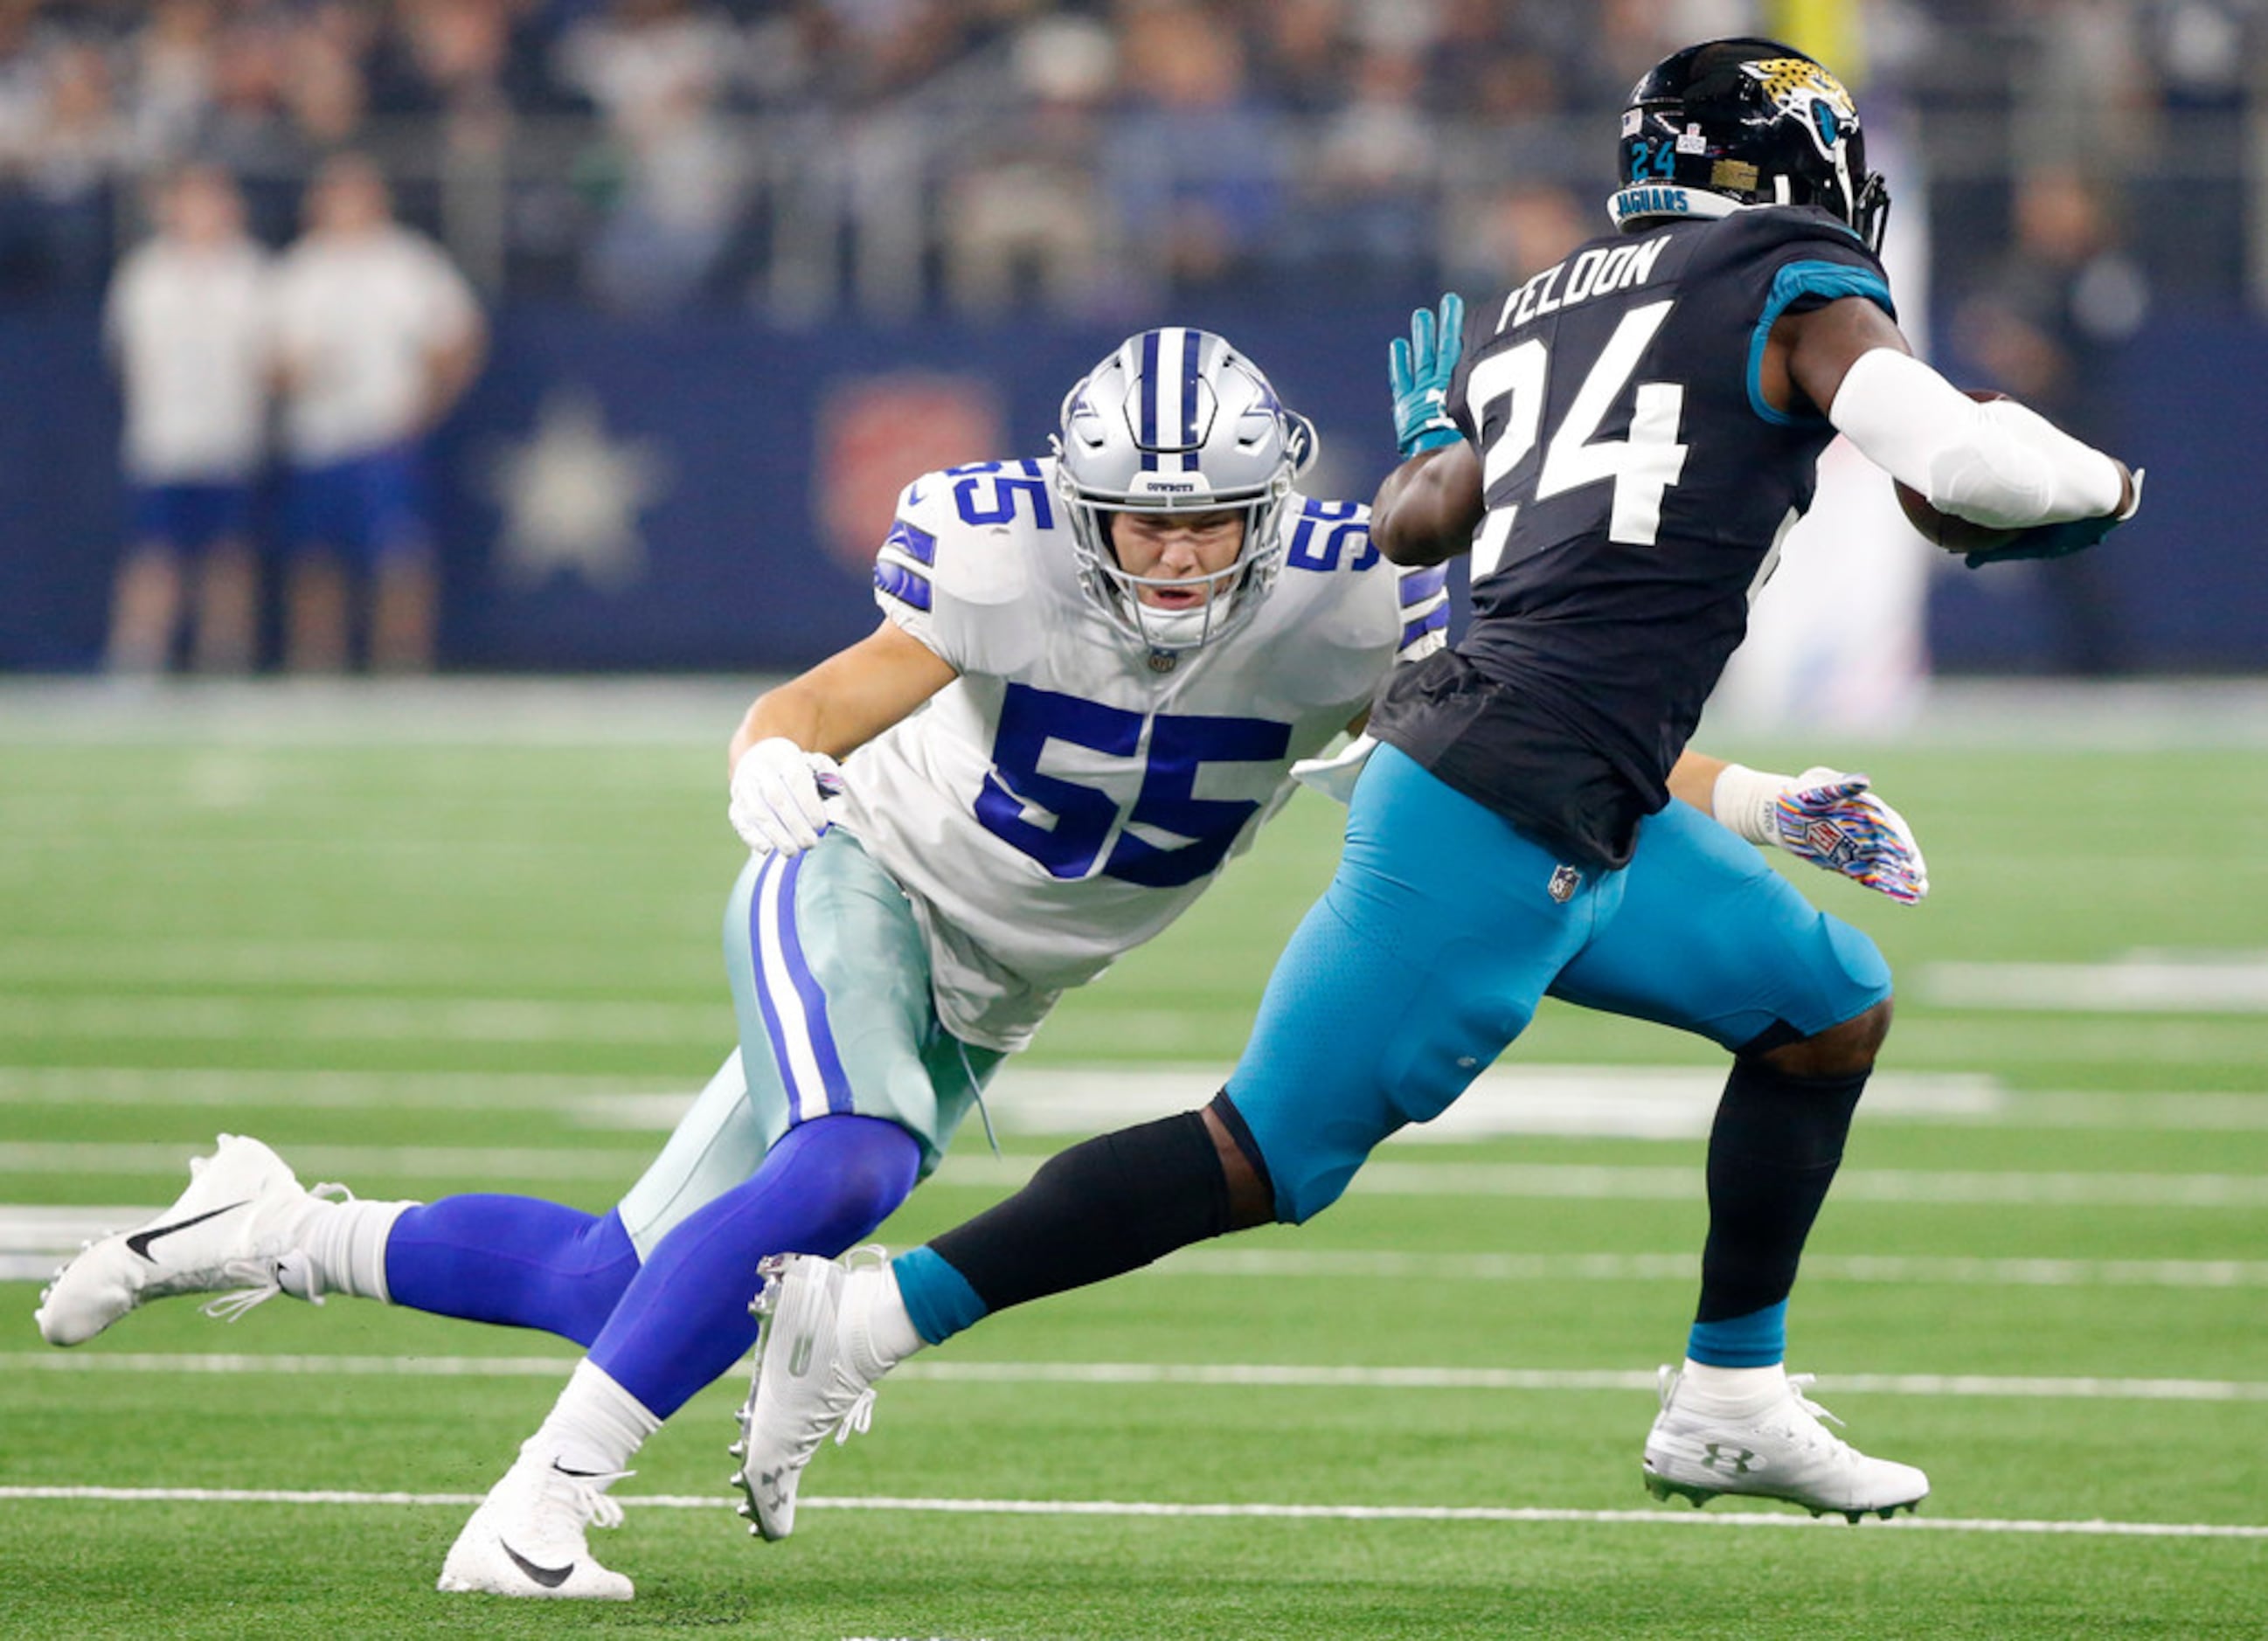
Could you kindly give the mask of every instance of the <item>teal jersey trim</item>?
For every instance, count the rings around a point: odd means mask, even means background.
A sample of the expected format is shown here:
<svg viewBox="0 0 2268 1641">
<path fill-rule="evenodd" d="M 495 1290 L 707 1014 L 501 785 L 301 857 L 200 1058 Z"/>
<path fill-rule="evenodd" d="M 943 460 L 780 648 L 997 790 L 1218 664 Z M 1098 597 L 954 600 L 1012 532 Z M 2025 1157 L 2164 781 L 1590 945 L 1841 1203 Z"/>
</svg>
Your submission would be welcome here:
<svg viewBox="0 0 2268 1641">
<path fill-rule="evenodd" d="M 1761 392 L 1761 366 L 1771 328 L 1789 306 L 1802 297 L 1815 296 L 1830 300 L 1859 296 L 1875 301 L 1895 322 L 1897 314 L 1886 283 L 1878 274 L 1845 263 L 1827 261 L 1805 261 L 1788 263 L 1778 270 L 1766 302 L 1753 333 L 1747 369 L 1747 392 L 1751 408 L 1760 419 L 1775 425 L 1791 425 L 1816 417 L 1800 418 L 1771 407 Z"/>
</svg>

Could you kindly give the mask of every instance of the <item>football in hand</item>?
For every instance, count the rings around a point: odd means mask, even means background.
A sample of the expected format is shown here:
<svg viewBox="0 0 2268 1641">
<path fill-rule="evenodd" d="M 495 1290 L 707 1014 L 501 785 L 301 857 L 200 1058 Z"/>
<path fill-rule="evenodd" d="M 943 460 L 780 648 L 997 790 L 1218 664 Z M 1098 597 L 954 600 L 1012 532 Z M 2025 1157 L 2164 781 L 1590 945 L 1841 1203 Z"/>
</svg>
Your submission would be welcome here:
<svg viewBox="0 0 2268 1641">
<path fill-rule="evenodd" d="M 1910 523 L 1925 539 L 1954 555 L 1993 550 L 2010 543 L 2021 531 L 1997 528 L 1977 524 L 1935 508 L 1921 493 L 1904 482 L 1893 481 L 1898 503 Z M 1983 403 L 2007 398 L 2007 394 L 1991 389 L 1966 389 L 1969 398 Z"/>
</svg>

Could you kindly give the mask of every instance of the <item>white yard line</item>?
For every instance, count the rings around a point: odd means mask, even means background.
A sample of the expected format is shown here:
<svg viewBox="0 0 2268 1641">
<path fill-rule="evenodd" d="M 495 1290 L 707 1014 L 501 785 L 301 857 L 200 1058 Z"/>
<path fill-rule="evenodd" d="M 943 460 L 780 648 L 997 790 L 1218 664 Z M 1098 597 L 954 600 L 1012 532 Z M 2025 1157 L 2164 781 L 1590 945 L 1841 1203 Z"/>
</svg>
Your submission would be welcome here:
<svg viewBox="0 0 2268 1641">
<path fill-rule="evenodd" d="M 1528 1392 L 1654 1393 L 1657 1380 L 1653 1371 L 1230 1364 L 971 1362 L 930 1358 L 905 1363 L 893 1375 L 897 1380 L 966 1383 Z M 195 1354 L 0 1350 L 0 1372 L 207 1376 L 564 1379 L 574 1356 L 461 1357 L 278 1354 Z M 1834 1374 L 1823 1394 L 1868 1394 L 1919 1397 L 2241 1403 L 2268 1402 L 2268 1381 L 1947 1374 Z"/>
<path fill-rule="evenodd" d="M 1537 1283 L 1694 1282 L 1697 1277 L 1698 1250 L 1641 1253 L 1415 1253 L 1365 1249 L 1195 1247 L 1179 1252 L 1141 1273 L 1146 1277 L 1360 1280 L 1419 1278 L 1431 1282 Z M 2008 1288 L 2133 1288 L 2183 1291 L 2247 1291 L 2268 1288 L 2268 1260 L 2115 1260 L 1814 1255 L 1806 1258 L 1803 1273 L 1810 1282 Z M 62 1257 L 98 1235 L 141 1223 L 157 1211 L 153 1207 L 0 1206 L 0 1280 L 45 1280 Z"/>
<path fill-rule="evenodd" d="M 672 1086 L 673 1079 L 602 1073 L 313 1071 L 297 1071 L 269 1069 L 0 1066 L 0 1106 L 92 1106 L 166 1108 L 384 1110 L 401 1107 L 475 1112 L 501 1109 L 552 1111 L 575 1122 L 586 1113 L 614 1113 L 623 1100 L 648 1115 L 651 1124 L 665 1132 L 698 1094 L 697 1085 Z M 591 1125 L 622 1129 L 633 1125 L 615 1119 Z M 2258 1102 L 2268 1117 L 2268 1098 Z"/>
<path fill-rule="evenodd" d="M 2176 1208 L 2254 1211 L 2268 1207 L 2268 1177 L 2254 1174 L 2194 1173 L 2023 1172 L 1845 1169 L 1835 1182 L 1838 1202 L 1980 1204 L 1999 1207 Z M 1417 1159 L 1407 1155 L 1370 1163 L 1352 1181 L 1351 1191 L 1371 1195 L 1594 1201 L 1699 1201 L 1701 1166 L 1488 1163 Z M 338 1178 L 350 1184 L 379 1174 L 432 1181 L 634 1180 L 652 1159 L 649 1150 L 610 1147 L 386 1146 L 333 1144 L 291 1147 L 290 1159 L 304 1177 Z M 150 1174 L 187 1180 L 186 1162 L 197 1148 L 158 1142 L 33 1141 L 0 1145 L 0 1175 Z M 1014 1155 L 955 1157 L 929 1188 L 1013 1188 L 1027 1180 L 1044 1158 Z"/>
<path fill-rule="evenodd" d="M 621 675 L 599 678 L 516 677 L 396 680 L 166 680 L 125 688 L 108 679 L 0 678 L 0 746 L 178 745 L 186 740 L 233 745 L 720 745 L 751 697 L 779 680 L 761 675 Z M 2254 748 L 2268 746 L 2268 685 L 2256 680 L 2114 681 L 1932 680 L 1913 717 L 1896 725 L 1848 732 L 1850 751 L 1873 747 L 2149 752 L 2181 747 Z M 1772 726 L 1712 717 L 1715 737 L 1782 734 Z"/>
<path fill-rule="evenodd" d="M 43 746 L 183 744 L 261 747 L 339 746 L 721 746 L 755 693 L 774 681 L 752 675 L 744 680 L 721 676 L 562 679 L 161 681 L 152 687 L 122 688 L 111 680 L 10 680 L 0 683 L 0 743 Z"/>
<path fill-rule="evenodd" d="M 484 997 L 394 998 L 335 996 L 304 997 L 261 993 L 194 996 L 0 995 L 0 1039 L 133 1041 L 149 1040 L 524 1043 L 717 1044 L 719 1058 L 730 1045 L 733 1015 L 721 989 L 715 1002 L 682 1004 Z"/>
<path fill-rule="evenodd" d="M 2167 953 L 2143 954 L 2106 964 L 1937 962 L 1921 968 L 1918 990 L 1922 1000 L 1935 1008 L 2088 1013 L 2210 1014 L 2268 1014 L 2268 957 L 2258 953 L 2221 954 Z"/>
<path fill-rule="evenodd" d="M 270 1068 L 0 1065 L 0 1106 L 87 1105 L 163 1108 L 502 1108 L 549 1110 L 577 1127 L 666 1133 L 700 1092 L 694 1083 L 618 1073 L 333 1070 L 282 1071 Z M 1394 1144 L 1458 1143 L 1516 1134 L 1680 1139 L 1705 1134 L 1723 1081 L 1720 1068 L 1517 1063 L 1487 1072 L 1441 1120 L 1404 1130 Z M 1862 1113 L 1867 1123 L 1992 1129 L 2240 1132 L 2268 1131 L 2268 1093 L 2042 1092 L 2008 1090 L 1993 1078 L 1970 1073 L 1883 1073 L 1871 1084 Z M 987 1103 L 999 1130 L 1041 1135 L 1093 1134 L 1186 1108 L 1224 1079 L 1226 1067 L 1212 1064 L 1121 1067 L 1009 1064 L 990 1084 Z"/>
<path fill-rule="evenodd" d="M 893 1512 L 1074 1517 L 1462 1522 L 1514 1525 L 1647 1526 L 1835 1531 L 1845 1524 L 1781 1512 L 1588 1510 L 1509 1506 L 1377 1505 L 806 1496 L 798 1501 L 803 1508 Z M 234 1489 L 0 1486 L 0 1501 L 75 1501 L 465 1508 L 481 1502 L 475 1494 Z M 1860 1525 L 1869 1531 L 2268 1540 L 2268 1526 L 2138 1521 L 1965 1519 L 1911 1516 L 1888 1522 L 1868 1520 Z M 618 1498 L 628 1508 L 722 1511 L 727 1500 L 714 1496 L 626 1495 Z"/>
<path fill-rule="evenodd" d="M 1154 1269 L 1160 1274 L 1273 1279 L 1314 1277 L 1338 1280 L 1417 1277 L 1432 1281 L 1541 1282 L 1696 1281 L 1699 1251 L 1653 1253 L 1410 1253 L 1365 1250 L 1199 1247 L 1176 1253 Z M 2003 1287 L 2134 1287 L 2178 1289 L 2250 1289 L 2268 1287 L 2268 1261 L 2039 1259 L 1811 1255 L 1802 1263 L 1807 1281 Z M 0 1246 L 4 1246 L 5 1221 L 0 1218 Z"/>
<path fill-rule="evenodd" d="M 447 984 L 475 991 L 493 986 L 498 974 L 510 974 L 519 985 L 586 983 L 592 970 L 590 955 L 572 946 L 515 939 L 465 945 L 438 935 L 431 938 L 296 940 L 225 937 L 130 939 L 107 934 L 0 938 L 0 984 L 34 984 L 46 994 L 101 993 L 129 989 L 289 986 L 298 989 L 314 985 L 342 990 L 400 986 L 425 990 Z M 669 938 L 629 948 L 649 954 L 665 975 L 681 970 L 702 984 L 707 980 L 683 939 Z M 609 947 L 609 959 L 624 958 L 624 943 Z"/>
<path fill-rule="evenodd" d="M 341 1178 L 350 1183 L 378 1174 L 453 1182 L 504 1180 L 558 1181 L 611 1181 L 627 1188 L 653 1159 L 652 1148 L 455 1147 L 317 1144 L 291 1147 L 290 1159 L 303 1180 Z M 148 1174 L 188 1181 L 188 1159 L 211 1152 L 210 1144 L 191 1146 L 154 1142 L 10 1142 L 0 1144 L 0 1174 L 28 1175 Z M 156 1211 L 155 1206 L 139 1211 L 142 1218 Z"/>
</svg>

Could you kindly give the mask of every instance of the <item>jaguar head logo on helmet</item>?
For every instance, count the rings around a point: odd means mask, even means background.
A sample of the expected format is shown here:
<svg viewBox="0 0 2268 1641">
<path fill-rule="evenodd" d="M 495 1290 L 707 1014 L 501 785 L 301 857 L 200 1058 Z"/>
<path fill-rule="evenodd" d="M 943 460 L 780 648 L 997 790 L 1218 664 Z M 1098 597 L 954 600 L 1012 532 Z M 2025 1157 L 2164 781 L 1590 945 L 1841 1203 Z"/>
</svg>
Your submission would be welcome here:
<svg viewBox="0 0 2268 1641">
<path fill-rule="evenodd" d="M 1167 327 L 1132 335 L 1070 391 L 1062 406 L 1055 484 L 1069 516 L 1081 585 L 1118 626 L 1153 657 L 1171 656 L 1219 639 L 1249 622 L 1272 585 L 1281 560 L 1279 518 L 1296 476 L 1313 460 L 1316 435 L 1306 419 L 1286 409 L 1261 371 L 1217 334 Z"/>
<path fill-rule="evenodd" d="M 1738 38 L 1707 42 L 1676 52 L 1649 70 L 1634 86 L 1622 120 L 1618 171 L 1623 185 L 1609 202 L 1616 224 L 1629 230 L 1671 216 L 1720 217 L 1756 205 L 1808 205 L 1825 209 L 1879 252 L 1890 199 L 1881 174 L 1867 169 L 1862 125 L 1851 94 L 1823 65 L 1787 46 L 1764 39 Z"/>
</svg>

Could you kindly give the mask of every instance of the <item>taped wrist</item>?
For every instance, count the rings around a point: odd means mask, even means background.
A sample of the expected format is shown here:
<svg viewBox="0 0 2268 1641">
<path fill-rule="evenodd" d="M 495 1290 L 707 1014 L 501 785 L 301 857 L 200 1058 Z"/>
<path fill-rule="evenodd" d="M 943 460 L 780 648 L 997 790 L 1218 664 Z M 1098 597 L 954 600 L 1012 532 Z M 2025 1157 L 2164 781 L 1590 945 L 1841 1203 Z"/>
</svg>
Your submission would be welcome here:
<svg viewBox="0 0 2268 1641">
<path fill-rule="evenodd" d="M 1212 1138 L 1197 1112 L 1188 1112 L 1086 1141 L 1055 1156 L 1014 1196 L 933 1240 L 930 1247 L 963 1277 L 991 1311 L 1107 1279 L 1139 1268 L 1182 1247 L 1222 1234 L 1231 1228 L 1229 1188 Z"/>
<path fill-rule="evenodd" d="M 1737 763 L 1728 763 L 1717 777 L 1712 791 L 1712 812 L 1714 818 L 1742 838 L 1759 845 L 1778 845 L 1781 840 L 1774 818 L 1779 793 L 1789 784 L 1789 776 L 1753 769 Z"/>
</svg>

